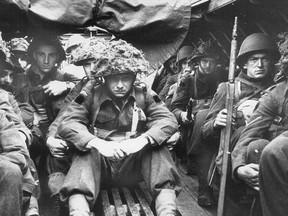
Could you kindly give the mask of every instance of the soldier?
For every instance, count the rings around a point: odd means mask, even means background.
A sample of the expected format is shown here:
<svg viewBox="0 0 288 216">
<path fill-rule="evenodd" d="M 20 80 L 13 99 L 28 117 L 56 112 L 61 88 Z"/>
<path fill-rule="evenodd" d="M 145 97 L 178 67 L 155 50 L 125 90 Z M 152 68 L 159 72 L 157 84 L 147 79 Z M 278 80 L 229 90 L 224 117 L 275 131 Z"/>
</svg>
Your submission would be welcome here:
<svg viewBox="0 0 288 216">
<path fill-rule="evenodd" d="M 263 215 L 268 216 L 276 215 L 282 216 L 287 215 L 287 179 L 285 174 L 287 169 L 286 165 L 287 159 L 287 130 L 287 85 L 287 37 L 280 45 L 280 49 L 282 56 L 280 60 L 280 67 L 282 76 L 278 80 L 276 85 L 272 86 L 261 99 L 258 107 L 252 115 L 237 144 L 232 154 L 232 161 L 234 177 L 244 182 L 248 185 L 256 189 L 260 189 L 260 193 Z M 259 169 L 259 157 L 260 159 L 260 172 Z M 256 157 L 257 160 L 250 160 Z"/>
<path fill-rule="evenodd" d="M 177 123 L 174 116 L 168 110 L 155 93 L 141 85 L 136 85 L 136 79 L 146 74 L 149 70 L 149 65 L 141 52 L 123 40 L 109 41 L 106 48 L 96 61 L 94 77 L 103 79 L 102 83 L 94 87 L 93 84 L 87 86 L 86 90 L 79 95 L 85 98 L 83 103 L 78 98 L 68 106 L 64 114 L 64 118 L 59 125 L 58 134 L 82 153 L 76 153 L 73 162 L 60 192 L 61 198 L 69 202 L 70 215 L 88 215 L 94 204 L 99 193 L 101 184 L 107 184 L 112 182 L 126 185 L 130 185 L 144 179 L 148 185 L 155 201 L 157 215 L 175 215 L 176 207 L 176 196 L 180 191 L 180 178 L 167 147 L 165 143 L 173 133 L 177 131 Z"/>
<path fill-rule="evenodd" d="M 240 73 L 235 80 L 235 110 L 236 114 L 233 119 L 233 134 L 229 147 L 232 152 L 232 176 L 236 183 L 241 187 L 241 182 L 247 183 L 249 178 L 249 186 L 258 187 L 258 165 L 254 164 L 250 164 L 249 160 L 255 160 L 258 158 L 252 157 L 247 153 L 252 149 L 248 145 L 252 140 L 244 134 L 255 131 L 253 120 L 255 118 L 250 118 L 254 110 L 259 111 L 255 108 L 261 96 L 269 86 L 273 85 L 273 78 L 275 74 L 275 62 L 279 59 L 280 55 L 277 45 L 269 36 L 262 33 L 255 33 L 248 36 L 241 45 L 237 58 L 237 63 L 242 69 Z M 225 103 L 227 92 L 226 86 L 223 82 L 219 87 L 213 99 L 209 113 L 203 126 L 203 135 L 205 143 L 205 150 L 206 158 L 210 158 L 217 153 L 220 140 L 220 132 L 222 128 L 226 126 L 227 112 L 225 108 Z M 206 194 L 203 195 L 203 199 L 208 203 L 212 200 L 214 200 L 211 188 L 208 188 Z M 222 150 L 223 146 L 220 146 L 219 154 L 216 159 L 217 166 L 221 166 L 222 160 Z M 257 180 L 251 185 L 250 178 L 257 178 Z M 243 132 L 239 140 L 238 139 L 242 131 Z M 257 146 L 256 152 L 260 151 Z M 208 172 L 206 167 L 206 177 Z M 204 153 L 202 158 L 205 158 Z M 249 122 L 246 127 L 247 122 Z"/>
<path fill-rule="evenodd" d="M 81 79 L 85 76 L 85 72 L 83 69 L 83 67 L 75 66 L 77 65 L 73 64 L 73 57 L 76 50 L 81 44 L 85 42 L 85 38 L 81 35 L 79 34 L 72 34 L 74 35 L 70 36 L 66 44 L 66 50 L 65 48 L 67 59 L 66 61 L 62 63 L 62 69 L 64 72 L 72 74 L 80 79 Z M 65 63 L 67 64 L 64 64 Z"/>
<path fill-rule="evenodd" d="M 11 58 L 10 56 L 12 62 L 16 68 L 17 72 L 23 72 L 27 69 L 28 65 L 28 56 L 27 52 L 29 44 L 27 40 L 24 38 L 14 38 L 10 40 L 7 45 L 8 45 L 11 54 Z"/>
<path fill-rule="evenodd" d="M 189 164 L 186 168 L 188 150 L 195 144 L 192 143 L 198 142 L 200 135 L 200 128 L 206 115 L 202 110 L 206 110 L 208 109 L 212 98 L 217 89 L 219 70 L 218 66 L 221 58 L 221 50 L 215 41 L 207 41 L 205 42 L 201 42 L 198 48 L 194 50 L 186 64 L 189 63 L 185 70 L 186 71 L 180 80 L 171 104 L 171 110 L 176 117 L 180 126 L 182 145 L 177 147 L 180 149 L 180 155 L 184 153 L 184 163 L 181 163 L 181 169 L 183 167 L 184 171 L 190 174 L 195 174 L 195 165 L 188 159 Z M 192 115 L 189 120 L 187 116 L 187 106 L 190 98 L 193 99 L 192 110 Z M 193 127 L 191 119 L 195 120 Z"/>
<path fill-rule="evenodd" d="M 13 69 L 13 67 L 6 57 L 5 53 L 0 50 L 0 116 L 1 121 L 0 128 L 0 143 L 1 147 L 0 156 L 0 171 L 1 175 L 0 184 L 0 207 L 0 215 L 15 216 L 13 215 L 19 216 L 23 214 L 22 210 L 24 205 L 30 204 L 26 202 L 30 197 L 36 186 L 36 183 L 31 174 L 29 167 L 29 154 L 27 148 L 31 140 L 31 133 L 22 120 L 20 110 L 16 101 L 11 93 L 4 90 L 1 87 L 4 83 L 4 87 L 9 81 L 9 75 L 7 76 Z M 26 212 L 26 215 L 39 215 L 37 203 L 34 203 L 33 212 Z M 33 201 L 38 201 L 34 199 Z"/>
<path fill-rule="evenodd" d="M 89 80 L 94 80 L 93 73 L 95 63 L 97 58 L 102 55 L 102 51 L 106 46 L 106 41 L 103 39 L 93 37 L 88 39 L 74 51 L 72 63 L 78 66 L 78 67 L 82 67 L 85 72 L 86 76 L 79 82 L 75 86 L 69 93 L 66 97 L 63 106 L 59 112 L 56 118 L 50 126 L 47 133 L 46 138 L 46 142 L 50 152 L 47 159 L 48 173 L 49 174 L 48 185 L 51 198 L 51 202 L 52 206 L 51 210 L 52 214 L 56 216 L 64 214 L 66 210 L 64 206 L 65 205 L 61 205 L 59 194 L 61 188 L 64 181 L 65 176 L 70 168 L 72 151 L 68 151 L 69 148 L 65 140 L 64 140 L 57 134 L 57 130 L 58 124 L 62 121 L 63 115 L 69 103 L 77 97 Z"/>
<path fill-rule="evenodd" d="M 190 57 L 193 50 L 193 47 L 189 46 L 184 46 L 178 51 L 176 61 L 177 70 L 176 74 L 173 74 L 169 77 L 168 78 L 163 88 L 159 94 L 159 98 L 164 101 L 167 101 L 166 106 L 167 104 L 169 109 L 171 101 L 174 92 L 172 91 L 169 92 L 170 87 L 174 84 L 178 82 L 178 79 L 179 77 L 186 68 L 188 68 L 188 57 Z"/>
<path fill-rule="evenodd" d="M 31 157 L 34 161 L 39 155 L 46 155 L 47 152 L 45 142 L 45 138 L 47 130 L 51 122 L 53 121 L 61 107 L 65 97 L 70 90 L 75 85 L 73 82 L 77 81 L 77 78 L 70 74 L 64 73 L 57 68 L 65 58 L 65 53 L 59 39 L 54 35 L 44 36 L 40 35 L 33 38 L 33 39 L 28 48 L 28 55 L 32 62 L 30 67 L 22 74 L 15 75 L 12 85 L 15 89 L 15 96 L 18 102 L 23 103 L 29 103 L 34 108 L 33 119 L 29 126 L 33 132 L 34 138 L 29 150 L 30 150 Z"/>
</svg>

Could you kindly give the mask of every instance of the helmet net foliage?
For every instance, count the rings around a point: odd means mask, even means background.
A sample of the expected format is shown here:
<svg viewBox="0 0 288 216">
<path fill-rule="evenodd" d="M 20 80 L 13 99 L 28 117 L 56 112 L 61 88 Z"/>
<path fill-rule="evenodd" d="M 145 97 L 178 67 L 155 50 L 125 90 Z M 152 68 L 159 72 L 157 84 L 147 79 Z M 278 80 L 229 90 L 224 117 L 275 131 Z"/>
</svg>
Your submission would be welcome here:
<svg viewBox="0 0 288 216">
<path fill-rule="evenodd" d="M 114 74 L 130 73 L 137 74 L 137 80 L 140 80 L 148 75 L 151 68 L 147 60 L 145 60 L 144 55 L 141 51 L 134 47 L 130 44 L 123 40 L 114 40 L 107 42 L 106 47 L 102 51 L 102 52 L 95 56 L 96 61 L 95 65 L 94 70 L 96 74 L 96 77 L 103 77 Z"/>
<path fill-rule="evenodd" d="M 72 63 L 79 66 L 79 65 L 83 65 L 84 61 L 87 60 L 97 58 L 103 51 L 103 50 L 107 45 L 106 46 L 107 43 L 104 38 L 100 38 L 92 37 L 87 39 L 84 42 L 78 46 L 75 51 L 72 55 L 71 62 Z"/>
</svg>

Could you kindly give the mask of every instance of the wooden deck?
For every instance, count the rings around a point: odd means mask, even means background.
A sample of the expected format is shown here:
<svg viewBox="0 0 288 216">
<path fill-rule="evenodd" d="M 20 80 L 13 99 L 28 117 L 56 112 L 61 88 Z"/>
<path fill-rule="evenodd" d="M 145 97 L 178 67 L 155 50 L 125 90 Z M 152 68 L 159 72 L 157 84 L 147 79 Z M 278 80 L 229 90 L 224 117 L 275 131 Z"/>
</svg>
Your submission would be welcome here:
<svg viewBox="0 0 288 216">
<path fill-rule="evenodd" d="M 124 215 L 134 215 L 147 215 L 151 216 L 154 214 L 149 211 L 149 204 L 151 204 L 152 199 L 149 193 L 147 188 L 144 183 L 140 183 L 139 189 L 133 190 L 125 188 L 112 188 L 107 191 L 103 191 L 99 194 L 101 198 L 98 202 L 98 206 L 102 206 L 102 207 L 94 209 L 95 215 Z M 179 195 L 177 200 L 178 216 L 217 216 L 217 206 L 206 208 L 202 208 L 197 204 L 198 188 L 198 183 L 197 176 L 187 175 L 179 169 L 179 173 L 183 182 L 183 189 Z M 240 206 L 234 202 L 230 199 L 226 200 L 225 216 L 249 216 L 249 211 L 247 207 Z M 47 216 L 53 216 L 49 213 L 49 209 L 46 209 L 45 213 L 40 215 Z M 214 192 L 216 199 L 218 196 L 218 190 L 214 187 Z M 137 198 L 138 202 L 135 202 L 135 194 Z M 134 201 L 128 201 L 130 200 L 134 199 Z M 121 200 L 122 202 L 117 202 Z M 106 212 L 104 210 L 106 207 Z M 134 213 L 130 213 L 133 211 Z"/>
</svg>

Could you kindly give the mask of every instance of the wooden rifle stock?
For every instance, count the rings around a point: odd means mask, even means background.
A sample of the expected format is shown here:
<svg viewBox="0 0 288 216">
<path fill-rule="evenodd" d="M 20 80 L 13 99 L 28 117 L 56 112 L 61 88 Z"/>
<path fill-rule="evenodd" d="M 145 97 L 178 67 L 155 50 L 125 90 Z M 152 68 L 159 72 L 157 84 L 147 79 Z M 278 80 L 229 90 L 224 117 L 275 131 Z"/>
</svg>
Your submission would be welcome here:
<svg viewBox="0 0 288 216">
<path fill-rule="evenodd" d="M 224 216 L 225 195 L 226 191 L 226 185 L 228 164 L 230 152 L 229 151 L 229 146 L 231 134 L 233 116 L 234 106 L 234 102 L 235 82 L 234 84 L 235 78 L 236 59 L 237 45 L 237 18 L 236 16 L 233 28 L 231 46 L 230 56 L 229 71 L 227 87 L 227 93 L 226 102 L 227 116 L 226 127 L 222 129 L 221 133 L 220 144 L 223 148 L 223 156 L 222 173 L 221 178 L 219 195 L 217 212 L 217 216 Z"/>
</svg>

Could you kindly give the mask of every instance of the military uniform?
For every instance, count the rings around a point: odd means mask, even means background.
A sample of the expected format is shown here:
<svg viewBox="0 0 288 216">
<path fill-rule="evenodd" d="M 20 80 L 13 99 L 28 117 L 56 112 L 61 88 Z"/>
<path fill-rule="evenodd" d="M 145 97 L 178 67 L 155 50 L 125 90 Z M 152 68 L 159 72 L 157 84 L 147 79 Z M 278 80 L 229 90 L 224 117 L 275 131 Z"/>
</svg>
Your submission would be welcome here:
<svg viewBox="0 0 288 216">
<path fill-rule="evenodd" d="M 270 88 L 268 93 L 263 96 L 259 102 L 259 105 L 253 114 L 248 123 L 248 124 L 243 131 L 239 140 L 232 153 L 232 157 L 233 173 L 240 166 L 247 164 L 246 159 L 247 152 L 247 148 L 252 142 L 262 139 L 264 143 L 266 141 L 271 141 L 283 132 L 288 129 L 287 112 L 288 109 L 287 104 L 287 79 Z"/>
<path fill-rule="evenodd" d="M 24 133 L 26 136 L 29 144 L 31 137 L 30 131 L 25 126 L 20 116 L 20 110 L 13 96 L 9 93 L 1 89 L 0 92 L 0 143 L 1 147 L 0 156 L 0 188 L 1 192 L 0 197 L 0 215 L 15 216 L 20 216 L 22 209 L 23 190 L 29 193 L 33 191 L 36 186 L 35 182 L 28 167 L 29 161 L 29 155 L 26 144 L 21 138 L 19 133 Z"/>
<path fill-rule="evenodd" d="M 180 193 L 180 178 L 165 143 L 169 139 L 171 135 L 177 131 L 177 123 L 173 115 L 168 110 L 160 100 L 156 94 L 148 90 L 147 91 L 135 86 L 120 110 L 107 92 L 104 86 L 100 85 L 95 87 L 94 94 L 89 94 L 83 105 L 72 102 L 64 114 L 65 116 L 58 129 L 58 133 L 67 141 L 83 152 L 76 155 L 72 165 L 65 179 L 65 182 L 60 192 L 64 199 L 72 195 L 75 190 L 85 195 L 91 206 L 95 203 L 100 187 L 100 183 L 105 183 L 107 179 L 112 179 L 118 183 L 130 184 L 138 181 L 143 178 L 152 192 L 153 197 L 157 196 L 161 189 L 165 188 L 174 190 Z M 114 140 L 118 141 L 128 139 L 139 136 L 147 135 L 155 141 L 155 146 L 148 145 L 138 152 L 130 155 L 120 160 L 114 160 L 106 158 L 100 155 L 99 151 L 95 149 L 87 152 L 86 144 L 96 136 L 105 140 Z M 131 130 L 133 119 L 133 109 L 137 110 L 138 120 L 136 134 Z M 93 132 L 89 131 L 87 125 L 94 127 Z"/>
<path fill-rule="evenodd" d="M 58 194 L 62 185 L 64 181 L 65 176 L 70 168 L 72 151 L 67 151 L 67 155 L 63 158 L 59 158 L 55 157 L 50 154 L 48 155 L 47 160 L 47 166 L 49 177 L 48 181 L 48 185 L 50 192 L 51 196 Z M 61 138 L 57 133 L 57 129 L 60 122 L 62 121 L 63 117 L 63 113 L 65 112 L 66 108 L 79 94 L 85 85 L 87 84 L 88 80 L 87 78 L 83 78 L 80 82 L 78 82 L 65 98 L 64 103 L 56 118 L 55 119 L 51 124 L 48 129 L 46 136 L 46 138 L 51 137 L 57 138 Z"/>
<path fill-rule="evenodd" d="M 210 109 L 204 122 L 201 129 L 202 133 L 202 138 L 198 145 L 192 146 L 189 152 L 192 155 L 196 154 L 198 158 L 198 164 L 200 171 L 198 175 L 199 184 L 208 186 L 208 182 L 210 178 L 209 174 L 211 166 L 214 162 L 215 156 L 216 158 L 216 164 L 220 172 L 222 168 L 223 146 L 219 147 L 221 130 L 213 128 L 213 125 L 218 113 L 225 108 L 227 93 L 227 83 L 221 83 L 212 101 Z M 263 93 L 267 88 L 273 84 L 273 80 L 269 77 L 264 80 L 256 80 L 248 76 L 243 72 L 241 72 L 235 80 L 235 100 L 234 102 L 238 117 L 236 115 L 235 123 L 232 128 L 232 133 L 230 145 L 230 150 L 233 149 L 246 123 L 242 112 L 237 110 L 242 104 L 248 102 L 252 106 L 251 110 L 253 110 L 254 106 L 257 102 Z M 227 181 L 235 187 L 236 187 L 233 182 Z M 234 191 L 232 196 L 236 197 L 236 193 Z M 228 170 L 229 175 L 231 175 Z"/>
<path fill-rule="evenodd" d="M 233 174 L 239 166 L 247 165 L 247 155 L 251 152 L 258 155 L 260 159 L 260 170 L 259 174 L 260 194 L 263 213 L 265 216 L 276 215 L 287 215 L 287 179 L 284 173 L 287 171 L 287 131 L 288 127 L 287 114 L 287 99 L 288 87 L 287 79 L 270 88 L 268 92 L 260 99 L 258 108 L 253 114 L 247 126 L 244 130 L 232 154 Z M 249 150 L 254 143 L 258 143 L 262 147 L 260 151 L 253 151 Z M 237 179 L 237 175 L 233 176 Z"/>
<path fill-rule="evenodd" d="M 27 126 L 33 131 L 34 139 L 43 144 L 39 145 L 32 145 L 36 142 L 33 142 L 31 146 L 30 153 L 33 160 L 38 156 L 42 154 L 46 154 L 46 148 L 44 143 L 47 130 L 49 126 L 56 117 L 64 102 L 64 99 L 70 89 L 67 88 L 67 91 L 58 96 L 50 96 L 44 93 L 43 86 L 54 80 L 72 82 L 76 82 L 77 78 L 72 75 L 64 73 L 56 68 L 55 68 L 48 74 L 41 79 L 39 75 L 37 75 L 33 70 L 31 66 L 26 72 L 26 74 L 20 74 L 16 75 L 14 79 L 12 84 L 15 89 L 15 96 L 16 100 L 20 103 L 28 103 L 32 106 L 34 111 L 32 114 L 31 121 Z M 37 115 L 38 120 L 34 119 Z"/>
</svg>

